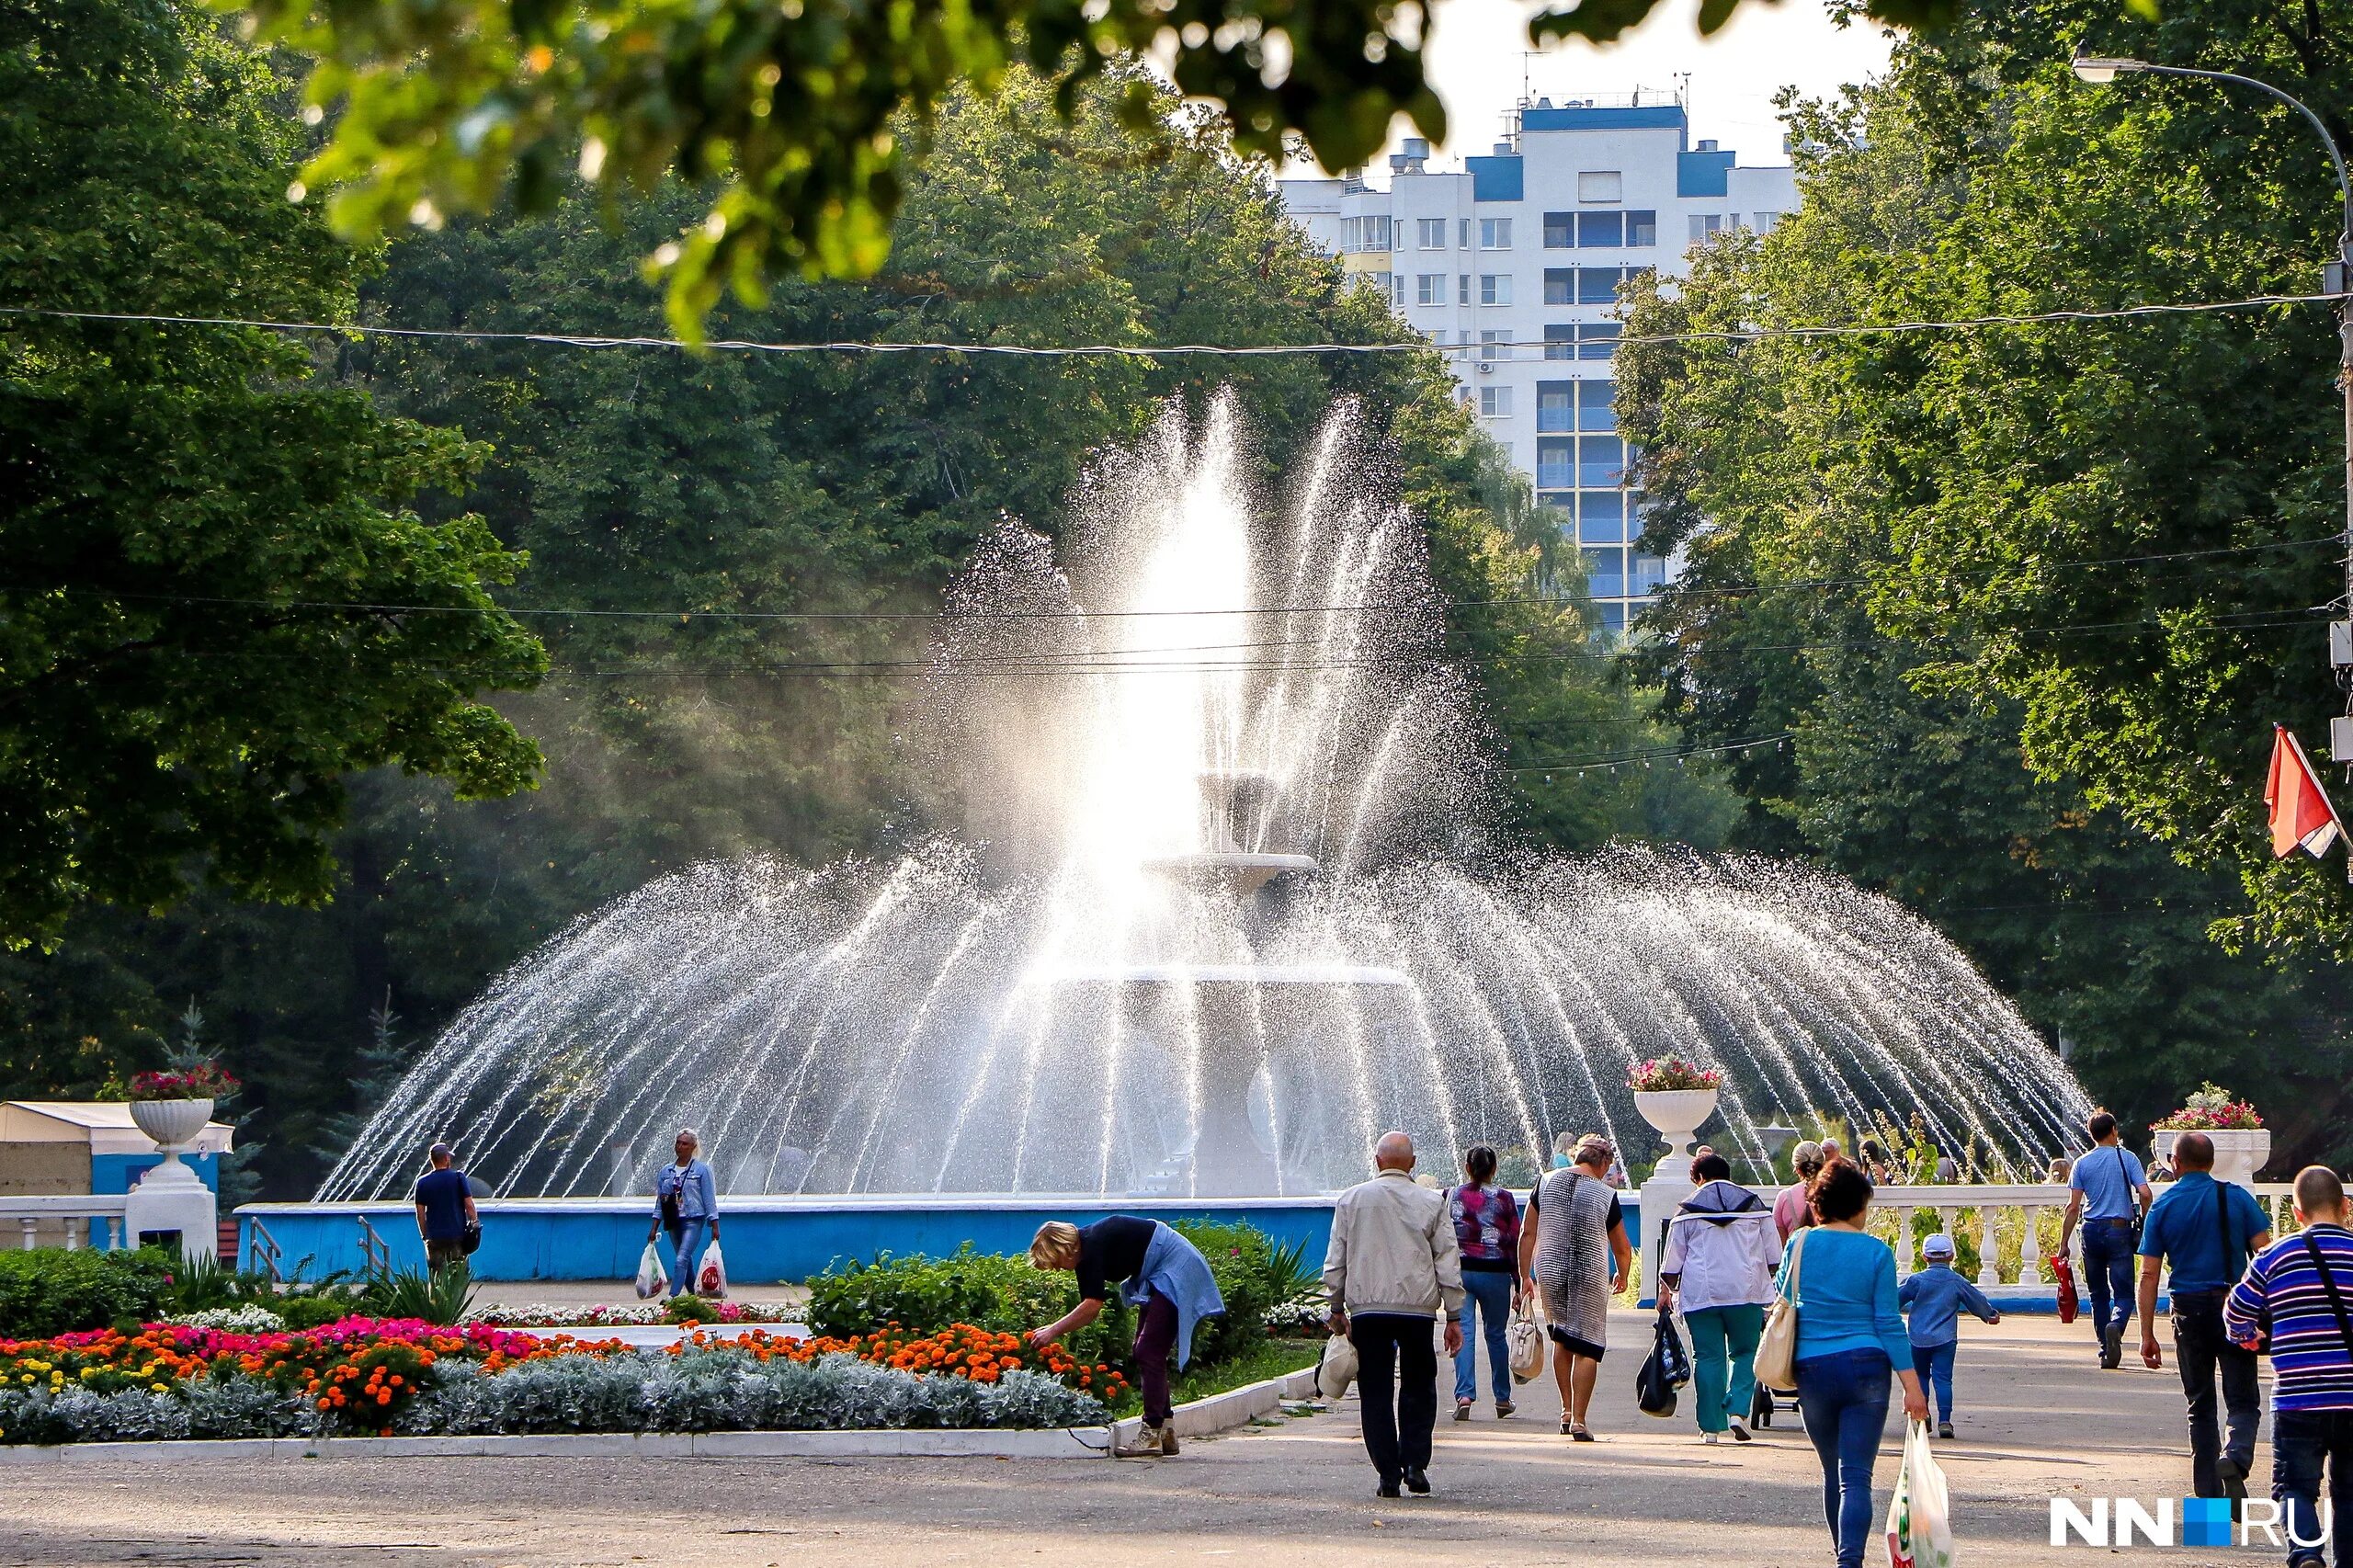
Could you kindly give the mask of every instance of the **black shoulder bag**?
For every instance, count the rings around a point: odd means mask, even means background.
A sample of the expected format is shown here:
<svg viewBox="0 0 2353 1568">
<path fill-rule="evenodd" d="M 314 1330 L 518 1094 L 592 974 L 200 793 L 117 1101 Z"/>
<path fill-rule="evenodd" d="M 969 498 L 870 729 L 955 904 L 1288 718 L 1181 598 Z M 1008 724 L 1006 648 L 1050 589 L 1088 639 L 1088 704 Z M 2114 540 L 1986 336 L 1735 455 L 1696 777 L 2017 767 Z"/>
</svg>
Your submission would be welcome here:
<svg viewBox="0 0 2353 1568">
<path fill-rule="evenodd" d="M 2131 1180 L 2124 1149 L 2120 1142 L 2112 1148 L 2116 1154 L 2120 1176 L 2125 1187 L 2130 1217 L 2129 1221 L 2133 1247 L 2136 1254 L 2142 1238 L 2145 1215 Z"/>
</svg>

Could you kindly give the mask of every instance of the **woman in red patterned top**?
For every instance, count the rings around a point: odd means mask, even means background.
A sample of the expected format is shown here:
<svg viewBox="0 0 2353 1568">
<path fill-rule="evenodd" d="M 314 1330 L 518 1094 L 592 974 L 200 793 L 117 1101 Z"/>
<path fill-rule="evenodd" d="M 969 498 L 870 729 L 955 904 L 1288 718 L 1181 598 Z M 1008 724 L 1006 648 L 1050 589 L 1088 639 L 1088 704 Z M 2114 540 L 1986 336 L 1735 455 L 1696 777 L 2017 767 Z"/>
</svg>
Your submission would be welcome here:
<svg viewBox="0 0 2353 1568">
<path fill-rule="evenodd" d="M 1489 1354 L 1492 1390 L 1498 1419 L 1515 1413 L 1506 1331 L 1514 1299 L 1521 1222 L 1518 1204 L 1511 1189 L 1493 1185 L 1499 1161 L 1493 1148 L 1477 1144 L 1465 1153 L 1464 1166 L 1469 1181 L 1449 1192 L 1449 1204 L 1460 1247 L 1466 1298 L 1462 1309 L 1462 1340 L 1455 1359 L 1457 1421 L 1469 1421 L 1475 1400 L 1475 1371 L 1478 1340 L 1483 1336 Z"/>
</svg>

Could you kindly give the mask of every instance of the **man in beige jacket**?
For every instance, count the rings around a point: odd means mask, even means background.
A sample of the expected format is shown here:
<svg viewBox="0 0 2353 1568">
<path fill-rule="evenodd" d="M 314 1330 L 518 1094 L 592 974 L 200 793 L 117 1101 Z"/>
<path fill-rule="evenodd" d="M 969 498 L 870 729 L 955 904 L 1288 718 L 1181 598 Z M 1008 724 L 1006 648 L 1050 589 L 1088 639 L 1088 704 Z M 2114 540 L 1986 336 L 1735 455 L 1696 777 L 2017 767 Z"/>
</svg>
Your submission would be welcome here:
<svg viewBox="0 0 2353 1568">
<path fill-rule="evenodd" d="M 1438 1401 L 1434 1318 L 1446 1314 L 1445 1348 L 1449 1357 L 1460 1348 L 1462 1287 L 1459 1246 L 1443 1192 L 1416 1185 L 1412 1176 L 1416 1153 L 1407 1134 L 1392 1131 L 1381 1136 L 1375 1148 L 1376 1178 L 1347 1189 L 1337 1200 L 1323 1277 L 1331 1308 L 1331 1331 L 1347 1336 L 1358 1352 L 1362 1436 L 1380 1479 L 1377 1496 L 1398 1497 L 1401 1485 L 1425 1495 Z"/>
</svg>

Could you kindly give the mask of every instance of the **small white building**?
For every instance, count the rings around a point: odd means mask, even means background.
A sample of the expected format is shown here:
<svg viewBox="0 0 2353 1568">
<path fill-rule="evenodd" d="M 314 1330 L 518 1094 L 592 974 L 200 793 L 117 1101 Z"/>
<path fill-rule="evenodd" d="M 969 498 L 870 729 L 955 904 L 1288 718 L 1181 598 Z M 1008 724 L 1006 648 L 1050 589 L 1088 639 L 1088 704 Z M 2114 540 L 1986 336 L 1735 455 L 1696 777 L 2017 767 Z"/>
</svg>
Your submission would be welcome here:
<svg viewBox="0 0 2353 1568">
<path fill-rule="evenodd" d="M 1281 180 L 1285 207 L 1314 240 L 1385 294 L 1400 315 L 1447 350 L 1464 396 L 1581 547 L 1603 625 L 1619 631 L 1666 576 L 1668 562 L 1633 550 L 1642 498 L 1625 485 L 1626 451 L 1614 417 L 1612 369 L 1620 284 L 1644 269 L 1683 274 L 1689 246 L 1725 228 L 1771 229 L 1798 201 L 1790 165 L 1744 166 L 1711 140 L 1690 145 L 1686 110 L 1675 95 L 1638 93 L 1629 99 L 1535 100 L 1518 108 L 1507 138 L 1455 170 L 1431 169 L 1427 143 L 1416 140 L 1391 160 L 1390 188 L 1375 189 L 1359 176 Z"/>
</svg>

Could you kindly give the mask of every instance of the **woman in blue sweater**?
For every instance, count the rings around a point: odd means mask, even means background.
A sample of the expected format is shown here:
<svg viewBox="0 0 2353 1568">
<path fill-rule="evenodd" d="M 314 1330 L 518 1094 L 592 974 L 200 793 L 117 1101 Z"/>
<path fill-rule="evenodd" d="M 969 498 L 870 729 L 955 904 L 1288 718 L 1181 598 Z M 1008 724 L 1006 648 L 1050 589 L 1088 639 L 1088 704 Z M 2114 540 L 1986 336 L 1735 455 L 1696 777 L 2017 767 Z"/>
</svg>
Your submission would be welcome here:
<svg viewBox="0 0 2353 1568">
<path fill-rule="evenodd" d="M 1797 1385 L 1804 1423 L 1824 1469 L 1825 1517 L 1836 1542 L 1838 1568 L 1859 1568 L 1874 1528 L 1870 1477 L 1887 1418 L 1891 1375 L 1902 1378 L 1907 1419 L 1925 1422 L 1928 1409 L 1899 1307 L 1893 1255 L 1887 1244 L 1863 1232 L 1874 1189 L 1863 1172 L 1841 1159 L 1825 1165 L 1809 1187 L 1809 1202 L 1817 1224 L 1793 1238 L 1779 1276 L 1778 1291 L 1798 1306 Z"/>
</svg>

